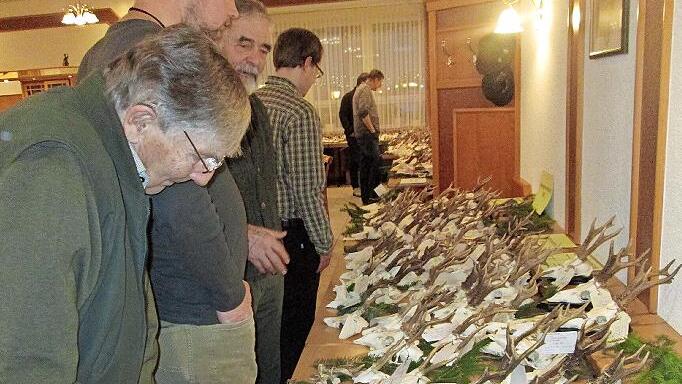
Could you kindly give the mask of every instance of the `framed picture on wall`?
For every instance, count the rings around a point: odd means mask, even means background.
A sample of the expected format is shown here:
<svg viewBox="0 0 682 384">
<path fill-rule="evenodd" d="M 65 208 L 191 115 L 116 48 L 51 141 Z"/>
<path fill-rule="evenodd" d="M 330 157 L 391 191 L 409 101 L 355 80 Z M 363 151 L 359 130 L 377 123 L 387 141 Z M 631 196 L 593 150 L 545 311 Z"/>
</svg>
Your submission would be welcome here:
<svg viewBox="0 0 682 384">
<path fill-rule="evenodd" d="M 589 57 L 593 59 L 611 55 L 627 53 L 628 43 L 629 0 L 591 0 L 591 24 L 589 49 L 590 49 Z"/>
</svg>

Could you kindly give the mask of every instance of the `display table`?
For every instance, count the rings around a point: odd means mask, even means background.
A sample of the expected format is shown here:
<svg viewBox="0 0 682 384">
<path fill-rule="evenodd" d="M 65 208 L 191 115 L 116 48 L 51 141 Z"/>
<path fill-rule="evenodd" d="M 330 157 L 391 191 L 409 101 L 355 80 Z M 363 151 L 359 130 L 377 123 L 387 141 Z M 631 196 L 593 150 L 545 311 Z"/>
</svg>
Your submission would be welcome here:
<svg viewBox="0 0 682 384">
<path fill-rule="evenodd" d="M 344 261 L 342 252 L 343 244 L 338 244 L 335 249 L 334 256 L 329 267 L 322 276 L 318 293 L 318 305 L 315 322 L 307 340 L 305 348 L 294 373 L 294 379 L 305 380 L 311 377 L 315 372 L 315 362 L 322 359 L 344 358 L 365 355 L 369 351 L 366 347 L 352 343 L 353 338 L 346 340 L 338 340 L 339 330 L 328 327 L 323 322 L 324 317 L 336 316 L 336 310 L 326 308 L 327 304 L 334 299 L 335 295 L 333 288 L 339 282 L 339 277 L 345 270 Z M 648 313 L 645 305 L 636 299 L 630 306 L 627 312 L 632 317 L 631 330 L 646 341 L 655 341 L 658 336 L 662 335 L 666 336 L 676 343 L 674 347 L 678 354 L 682 354 L 682 337 L 671 327 L 657 315 Z M 613 357 L 602 353 L 598 353 L 592 356 L 592 363 L 597 367 L 603 367 L 612 361 Z M 623 291 L 625 285 L 613 278 L 606 286 L 614 295 Z"/>
</svg>

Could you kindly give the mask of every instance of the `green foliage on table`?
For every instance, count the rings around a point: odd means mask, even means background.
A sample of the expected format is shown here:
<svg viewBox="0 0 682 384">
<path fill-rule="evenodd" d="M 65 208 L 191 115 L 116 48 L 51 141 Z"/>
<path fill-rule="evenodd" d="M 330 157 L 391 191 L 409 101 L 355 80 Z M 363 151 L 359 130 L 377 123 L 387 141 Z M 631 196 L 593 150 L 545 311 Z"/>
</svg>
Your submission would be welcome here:
<svg viewBox="0 0 682 384">
<path fill-rule="evenodd" d="M 508 200 L 501 205 L 501 210 L 495 213 L 494 217 L 491 217 L 484 220 L 485 224 L 496 224 L 498 235 L 503 235 L 508 234 L 509 229 L 509 224 L 527 217 L 530 223 L 525 228 L 524 233 L 546 233 L 551 231 L 554 223 L 554 220 L 544 212 L 540 215 L 536 213 L 532 205 L 534 196 L 532 195 L 520 201 L 513 199 Z"/>
<path fill-rule="evenodd" d="M 636 335 L 631 333 L 625 341 L 614 348 L 622 351 L 627 355 L 635 354 L 642 345 L 645 345 L 645 351 L 649 351 L 650 355 L 646 365 L 635 379 L 635 382 L 639 384 L 677 384 L 682 383 L 682 359 L 673 349 L 674 342 L 664 336 L 659 336 L 655 342 L 650 344 L 645 342 Z"/>
<path fill-rule="evenodd" d="M 481 349 L 490 343 L 488 339 L 477 342 L 470 351 L 465 354 L 451 366 L 444 366 L 437 369 L 427 375 L 432 383 L 450 383 L 467 384 L 471 383 L 472 379 L 482 374 L 485 370 L 485 366 L 481 361 L 482 354 Z"/>
<path fill-rule="evenodd" d="M 341 212 L 346 212 L 350 217 L 350 221 L 343 234 L 347 236 L 356 233 L 362 232 L 365 221 L 363 215 L 369 212 L 369 211 L 363 209 L 357 205 L 351 202 L 344 204 L 344 206 L 341 210 Z"/>
<path fill-rule="evenodd" d="M 370 305 L 362 314 L 362 316 L 365 320 L 370 321 L 375 318 L 385 316 L 391 315 L 399 312 L 400 308 L 395 304 L 391 304 L 382 303 Z M 352 313 L 359 309 L 364 305 L 361 303 L 355 305 L 347 307 L 337 307 L 337 315 L 340 316 Z"/>
<path fill-rule="evenodd" d="M 365 320 L 370 321 L 375 318 L 384 316 L 388 316 L 400 312 L 400 307 L 395 304 L 390 304 L 382 303 L 380 304 L 376 304 L 369 306 L 365 312 L 362 316 Z"/>
</svg>

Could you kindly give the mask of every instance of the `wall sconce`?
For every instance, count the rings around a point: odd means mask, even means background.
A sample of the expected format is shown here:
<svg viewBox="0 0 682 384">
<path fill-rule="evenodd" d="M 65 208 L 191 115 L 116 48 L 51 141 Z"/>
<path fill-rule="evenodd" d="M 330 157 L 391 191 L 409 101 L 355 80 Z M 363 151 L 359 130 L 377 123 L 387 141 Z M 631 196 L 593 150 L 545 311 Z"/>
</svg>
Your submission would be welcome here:
<svg viewBox="0 0 682 384">
<path fill-rule="evenodd" d="M 522 20 L 520 16 L 513 7 L 513 5 L 518 3 L 519 0 L 503 0 L 503 3 L 508 6 L 500 15 L 496 24 L 495 33 L 506 34 L 510 34 L 523 32 Z M 530 0 L 534 6 L 535 10 L 536 27 L 539 29 L 543 25 L 545 17 L 545 5 L 547 0 Z"/>
<path fill-rule="evenodd" d="M 331 94 L 333 100 L 339 99 L 341 95 L 341 92 L 339 91 L 332 91 Z"/>
<path fill-rule="evenodd" d="M 454 58 L 452 54 L 448 52 L 446 40 L 443 39 L 441 42 L 441 46 L 443 54 L 447 56 L 447 58 L 446 65 L 449 67 L 453 65 L 454 65 Z"/>
</svg>

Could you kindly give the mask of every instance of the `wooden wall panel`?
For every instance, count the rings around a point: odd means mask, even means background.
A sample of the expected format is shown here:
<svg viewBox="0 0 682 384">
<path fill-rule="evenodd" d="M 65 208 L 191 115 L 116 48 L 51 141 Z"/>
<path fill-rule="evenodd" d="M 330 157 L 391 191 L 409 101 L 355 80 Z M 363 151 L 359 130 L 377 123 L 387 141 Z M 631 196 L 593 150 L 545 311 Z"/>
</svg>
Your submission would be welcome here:
<svg viewBox="0 0 682 384">
<path fill-rule="evenodd" d="M 514 108 L 480 108 L 475 109 L 457 109 L 453 111 L 453 147 L 456 161 L 453 165 L 455 182 L 457 187 L 472 189 L 480 178 L 492 176 L 492 180 L 489 185 L 492 189 L 501 191 L 503 197 L 511 197 L 516 196 L 515 175 L 514 165 L 517 160 L 515 154 L 515 131 L 516 117 Z"/>
<path fill-rule="evenodd" d="M 4 111 L 12 107 L 13 106 L 23 98 L 22 95 L 3 95 L 5 96 L 0 96 L 0 112 Z"/>
<path fill-rule="evenodd" d="M 493 107 L 494 105 L 483 96 L 480 87 L 472 87 L 468 88 L 462 88 L 442 89 L 437 92 L 438 110 L 438 123 L 440 127 L 438 131 L 438 136 L 440 145 L 438 165 L 439 169 L 438 178 L 441 186 L 445 187 L 451 183 L 454 179 L 453 163 L 454 159 L 454 154 L 452 145 L 453 141 L 453 109 L 476 108 L 480 108 Z"/>
<path fill-rule="evenodd" d="M 0 32 L 10 32 L 48 28 L 69 27 L 76 27 L 60 23 L 65 13 L 50 13 L 52 14 L 29 15 L 12 17 L 0 18 Z M 111 8 L 92 9 L 92 11 L 99 19 L 98 23 L 113 24 L 120 19 Z"/>
<path fill-rule="evenodd" d="M 474 48 L 476 48 L 475 44 L 486 34 L 490 32 L 490 25 L 482 24 L 481 25 L 459 28 L 455 30 L 441 30 L 437 32 L 436 37 L 437 47 L 436 67 L 438 82 L 438 88 L 450 88 L 455 87 L 480 85 L 482 77 L 478 72 L 474 64 L 472 52 L 467 44 L 467 39 L 471 39 Z M 444 40 L 446 46 L 445 50 L 450 54 L 453 60 L 452 65 L 448 65 L 448 56 L 444 51 L 441 45 Z"/>
<path fill-rule="evenodd" d="M 262 0 L 265 5 L 269 7 L 288 6 L 299 5 L 314 4 L 334 2 L 343 1 L 341 0 Z"/>
</svg>

